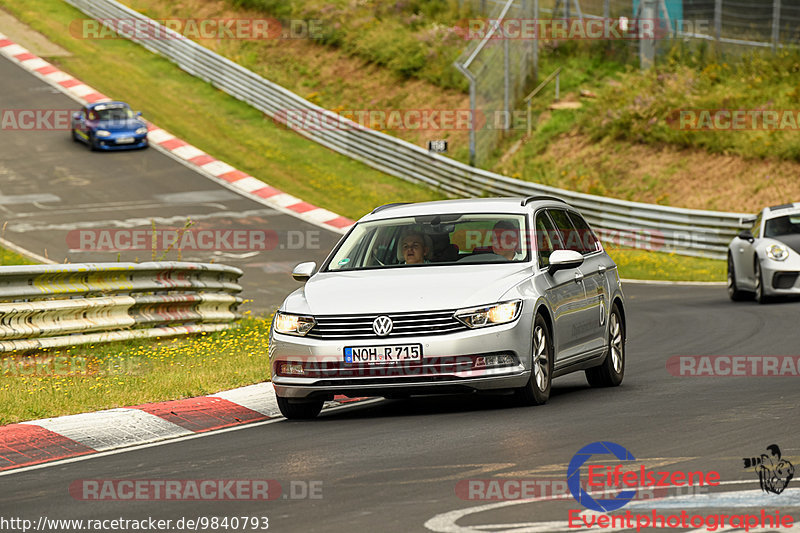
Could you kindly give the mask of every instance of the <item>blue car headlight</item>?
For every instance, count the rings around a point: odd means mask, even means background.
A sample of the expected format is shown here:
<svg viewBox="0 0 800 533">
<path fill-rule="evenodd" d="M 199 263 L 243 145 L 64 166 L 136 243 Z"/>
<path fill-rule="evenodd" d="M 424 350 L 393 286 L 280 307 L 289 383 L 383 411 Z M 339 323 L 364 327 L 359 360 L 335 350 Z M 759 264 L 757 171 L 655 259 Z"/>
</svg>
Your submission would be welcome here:
<svg viewBox="0 0 800 533">
<path fill-rule="evenodd" d="M 107 137 L 111 135 L 111 134 L 109 131 L 105 130 L 97 130 L 95 134 L 98 137 Z"/>
<path fill-rule="evenodd" d="M 503 302 L 492 305 L 458 310 L 454 316 L 468 327 L 472 329 L 507 323 L 512 322 L 518 318 L 522 307 L 522 300 L 514 300 L 507 302 Z"/>
<path fill-rule="evenodd" d="M 147 131 L 147 127 L 140 127 L 134 132 L 138 135 L 146 134 L 148 130 Z"/>
</svg>

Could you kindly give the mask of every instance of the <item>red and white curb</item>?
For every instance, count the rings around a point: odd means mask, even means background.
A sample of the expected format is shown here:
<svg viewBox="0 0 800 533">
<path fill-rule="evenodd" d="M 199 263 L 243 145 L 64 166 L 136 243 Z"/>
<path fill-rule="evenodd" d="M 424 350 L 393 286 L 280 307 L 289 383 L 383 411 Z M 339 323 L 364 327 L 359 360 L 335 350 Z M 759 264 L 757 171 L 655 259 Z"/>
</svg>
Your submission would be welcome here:
<svg viewBox="0 0 800 533">
<path fill-rule="evenodd" d="M 65 459 L 177 438 L 281 417 L 272 383 L 266 382 L 202 397 L 148 404 L 24 422 L 0 427 L 0 472 Z M 334 401 L 326 402 L 325 409 L 361 400 L 337 396 Z"/>
<path fill-rule="evenodd" d="M 343 234 L 353 225 L 354 221 L 330 211 L 313 205 L 270 186 L 260 180 L 221 161 L 153 124 L 148 122 L 148 139 L 152 146 L 206 177 L 240 194 L 279 211 L 289 214 L 312 224 Z M 4 34 L 0 33 L 0 53 L 55 88 L 82 104 L 108 101 L 112 99 L 66 73 L 7 38 Z"/>
</svg>

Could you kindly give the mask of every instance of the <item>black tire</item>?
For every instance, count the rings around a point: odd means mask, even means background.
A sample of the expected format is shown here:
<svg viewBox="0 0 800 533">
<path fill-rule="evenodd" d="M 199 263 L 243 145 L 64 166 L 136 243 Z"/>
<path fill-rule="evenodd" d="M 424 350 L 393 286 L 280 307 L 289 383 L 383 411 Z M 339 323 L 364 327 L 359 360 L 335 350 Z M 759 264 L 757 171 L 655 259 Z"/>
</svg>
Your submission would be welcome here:
<svg viewBox="0 0 800 533">
<path fill-rule="evenodd" d="M 284 417 L 290 420 L 298 419 L 313 419 L 319 414 L 323 405 L 323 400 L 290 400 L 286 398 L 277 397 L 278 406 Z"/>
<path fill-rule="evenodd" d="M 756 301 L 760 304 L 764 304 L 769 303 L 769 298 L 764 294 L 763 277 L 762 271 L 757 256 L 754 262 L 754 274 L 756 286 L 755 287 L 755 297 Z"/>
<path fill-rule="evenodd" d="M 520 404 L 528 406 L 545 404 L 549 399 L 552 384 L 553 362 L 553 346 L 551 335 L 546 322 L 541 314 L 537 314 L 533 327 L 531 372 L 529 380 L 525 386 L 516 390 L 516 398 Z"/>
<path fill-rule="evenodd" d="M 80 141 L 76 133 L 75 129 L 72 129 L 71 132 L 72 141 L 78 143 L 76 142 L 80 142 Z"/>
<path fill-rule="evenodd" d="M 614 304 L 609 315 L 609 335 L 607 347 L 607 355 L 601 365 L 585 370 L 586 379 L 591 387 L 611 387 L 620 385 L 624 377 L 625 361 L 625 326 L 620 312 L 616 304 Z"/>
<path fill-rule="evenodd" d="M 728 253 L 727 262 L 727 290 L 729 297 L 732 301 L 741 301 L 752 297 L 752 294 L 742 290 L 739 290 L 736 281 L 734 264 L 731 255 Z"/>
<path fill-rule="evenodd" d="M 97 146 L 95 137 L 93 134 L 89 134 L 88 142 L 89 148 L 92 151 L 98 151 L 99 147 Z"/>
</svg>

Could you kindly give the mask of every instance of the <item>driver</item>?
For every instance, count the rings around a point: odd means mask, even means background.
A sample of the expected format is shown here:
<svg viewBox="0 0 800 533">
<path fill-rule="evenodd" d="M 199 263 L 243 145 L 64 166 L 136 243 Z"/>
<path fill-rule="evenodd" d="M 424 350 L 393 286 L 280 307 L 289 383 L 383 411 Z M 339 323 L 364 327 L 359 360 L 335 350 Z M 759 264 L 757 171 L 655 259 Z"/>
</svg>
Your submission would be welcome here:
<svg viewBox="0 0 800 533">
<path fill-rule="evenodd" d="M 400 241 L 399 248 L 400 254 L 404 260 L 405 264 L 416 264 L 429 263 L 431 248 L 427 236 L 415 231 L 405 234 Z"/>
<path fill-rule="evenodd" d="M 515 224 L 507 220 L 500 220 L 494 225 L 492 239 L 492 250 L 494 254 L 499 255 L 510 261 L 521 259 L 524 255 L 518 251 L 519 245 L 519 230 Z"/>
</svg>

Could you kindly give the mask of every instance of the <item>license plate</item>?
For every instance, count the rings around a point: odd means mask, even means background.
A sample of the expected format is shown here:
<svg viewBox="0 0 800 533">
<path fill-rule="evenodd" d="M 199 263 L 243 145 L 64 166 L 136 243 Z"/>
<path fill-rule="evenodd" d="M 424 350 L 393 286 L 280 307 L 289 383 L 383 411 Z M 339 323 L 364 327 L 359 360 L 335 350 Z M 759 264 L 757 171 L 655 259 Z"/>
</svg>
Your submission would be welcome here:
<svg viewBox="0 0 800 533">
<path fill-rule="evenodd" d="M 135 138 L 131 137 L 121 137 L 123 138 L 118 138 L 116 141 L 117 144 L 128 144 L 133 143 L 135 142 Z"/>
<path fill-rule="evenodd" d="M 411 345 L 366 346 L 356 347 L 346 347 L 344 350 L 345 363 L 363 364 L 388 363 L 399 363 L 411 361 L 421 361 L 422 357 L 422 351 L 420 343 Z"/>
</svg>

